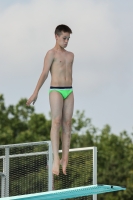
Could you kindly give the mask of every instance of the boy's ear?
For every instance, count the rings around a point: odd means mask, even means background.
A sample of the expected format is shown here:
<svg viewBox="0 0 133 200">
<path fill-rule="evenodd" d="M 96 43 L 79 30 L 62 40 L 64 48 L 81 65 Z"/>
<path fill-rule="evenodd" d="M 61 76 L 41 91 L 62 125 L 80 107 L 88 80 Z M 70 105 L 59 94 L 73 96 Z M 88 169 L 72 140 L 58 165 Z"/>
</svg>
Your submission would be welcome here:
<svg viewBox="0 0 133 200">
<path fill-rule="evenodd" d="M 59 38 L 58 37 L 57 33 L 56 35 L 55 33 L 55 39 Z"/>
</svg>

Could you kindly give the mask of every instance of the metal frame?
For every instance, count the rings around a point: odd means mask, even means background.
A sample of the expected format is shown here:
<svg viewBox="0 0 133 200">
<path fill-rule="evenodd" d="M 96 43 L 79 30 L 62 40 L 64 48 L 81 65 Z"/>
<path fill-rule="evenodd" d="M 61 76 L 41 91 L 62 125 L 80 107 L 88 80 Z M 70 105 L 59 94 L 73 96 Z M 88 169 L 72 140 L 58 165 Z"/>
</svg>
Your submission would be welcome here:
<svg viewBox="0 0 133 200">
<path fill-rule="evenodd" d="M 52 163 L 53 157 L 51 141 L 42 141 L 40 142 L 22 143 L 18 144 L 4 145 L 0 145 L 0 149 L 5 149 L 5 154 L 4 156 L 0 156 L 0 159 L 3 159 L 3 172 L 0 172 L 1 180 L 1 197 L 8 197 L 9 195 L 9 174 L 10 158 L 21 157 L 31 156 L 38 155 L 42 155 L 46 154 L 47 155 L 48 171 L 48 191 L 52 191 L 53 185 L 52 165 Z M 10 155 L 10 148 L 15 147 L 20 147 L 37 145 L 41 145 L 42 144 L 48 144 L 48 151 L 42 152 L 29 153 L 19 154 Z M 70 149 L 69 152 L 76 152 L 81 151 L 92 150 L 93 152 L 93 185 L 97 184 L 97 147 L 86 147 L 84 148 L 80 148 Z M 97 200 L 97 194 L 93 195 L 93 200 Z M 59 153 L 63 152 L 61 151 L 63 150 L 59 150 Z"/>
<path fill-rule="evenodd" d="M 10 158 L 21 157 L 32 156 L 37 155 L 41 155 L 48 154 L 47 159 L 49 160 L 47 161 L 49 166 L 48 169 L 48 191 L 51 191 L 52 189 L 52 149 L 51 142 L 49 141 L 41 141 L 43 142 L 39 142 L 23 143 L 18 144 L 4 145 L 0 145 L 0 149 L 5 149 L 5 154 L 4 156 L 0 156 L 0 159 L 3 159 L 3 172 L 0 172 L 1 180 L 1 197 L 9 197 L 9 172 Z M 47 151 L 43 152 L 27 153 L 22 154 L 18 154 L 10 155 L 10 148 L 17 147 L 33 146 L 37 145 L 41 145 L 42 144 L 48 144 L 48 153 Z"/>
<path fill-rule="evenodd" d="M 93 150 L 93 185 L 96 185 L 97 183 L 97 147 L 94 147 Z M 97 194 L 94 194 L 93 196 L 93 200 L 97 200 Z"/>
<path fill-rule="evenodd" d="M 96 185 L 97 183 L 97 147 L 85 147 L 83 148 L 79 148 L 69 149 L 69 152 L 74 152 L 83 151 L 92 150 L 93 152 L 93 185 Z M 96 194 L 94 195 L 93 196 L 93 200 L 97 200 L 97 194 Z M 59 150 L 59 153 L 62 153 L 62 150 Z"/>
</svg>

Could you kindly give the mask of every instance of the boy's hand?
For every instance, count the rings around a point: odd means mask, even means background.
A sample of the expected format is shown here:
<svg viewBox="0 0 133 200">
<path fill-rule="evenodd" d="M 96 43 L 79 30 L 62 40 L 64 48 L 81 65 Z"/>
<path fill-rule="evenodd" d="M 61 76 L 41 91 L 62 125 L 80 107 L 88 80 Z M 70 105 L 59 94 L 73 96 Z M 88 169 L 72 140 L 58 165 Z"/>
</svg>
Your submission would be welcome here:
<svg viewBox="0 0 133 200">
<path fill-rule="evenodd" d="M 33 102 L 33 106 L 34 105 L 37 99 L 38 94 L 37 96 L 37 94 L 33 94 L 28 100 L 26 103 L 27 107 L 28 106 Z"/>
</svg>

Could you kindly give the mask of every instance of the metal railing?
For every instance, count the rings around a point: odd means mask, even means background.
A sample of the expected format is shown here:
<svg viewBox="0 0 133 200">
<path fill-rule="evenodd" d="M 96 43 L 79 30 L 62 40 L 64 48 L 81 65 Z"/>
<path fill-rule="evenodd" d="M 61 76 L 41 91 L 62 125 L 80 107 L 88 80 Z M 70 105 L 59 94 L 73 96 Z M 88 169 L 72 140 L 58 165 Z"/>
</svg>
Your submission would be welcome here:
<svg viewBox="0 0 133 200">
<path fill-rule="evenodd" d="M 43 142 L 38 142 L 24 143 L 18 144 L 4 145 L 0 145 L 0 150 L 3 149 L 5 153 L 3 154 L 5 155 L 0 156 L 0 160 L 1 158 L 3 161 L 3 172 L 0 172 L 1 180 L 1 197 L 8 197 L 9 195 L 9 185 L 10 181 L 9 179 L 10 163 L 10 159 L 13 158 L 20 158 L 30 156 L 46 155 L 47 159 L 48 171 L 48 179 L 47 181 L 48 185 L 48 189 L 49 191 L 52 190 L 52 156 L 52 149 L 51 142 L 49 141 L 41 141 Z M 26 153 L 16 154 L 10 155 L 10 151 L 12 148 L 29 147 L 41 145 L 46 145 L 44 144 L 48 145 L 48 151 L 42 151 L 31 153 Z"/>
<path fill-rule="evenodd" d="M 0 152 L 0 160 L 2 160 L 2 167 L 0 168 L 1 188 L 1 197 L 6 197 L 10 196 L 10 192 L 11 183 L 10 182 L 11 172 L 13 177 L 15 176 L 10 169 L 12 164 L 11 160 L 16 158 L 20 160 L 26 158 L 26 162 L 28 162 L 28 157 L 30 161 L 30 157 L 34 157 L 46 155 L 48 176 L 45 176 L 45 174 L 41 172 L 43 171 L 37 173 L 41 173 L 38 176 L 41 174 L 41 178 L 43 176 L 47 177 L 46 181 L 48 185 L 47 190 L 50 191 L 53 189 L 53 184 L 52 165 L 52 161 L 53 157 L 52 152 L 52 148 L 51 141 L 44 141 L 40 142 L 22 143 L 21 144 L 1 145 L 0 146 L 0 150 L 2 150 L 2 156 Z M 81 156 L 87 154 L 87 151 L 92 151 L 92 156 L 89 157 L 91 164 L 92 170 L 92 183 L 90 184 L 97 184 L 97 147 L 88 147 L 84 148 L 79 148 L 71 149 L 69 150 L 70 154 L 69 155 L 75 152 L 83 152 L 83 154 L 79 156 L 81 160 L 79 160 L 81 163 L 82 159 Z M 43 149 L 37 151 L 36 147 L 40 146 L 42 145 L 46 145 L 48 146 L 47 150 L 43 150 Z M 44 157 L 39 159 L 42 161 L 41 167 L 45 167 L 44 164 Z M 28 152 L 27 153 L 25 149 L 29 147 L 34 147 L 33 149 Z M 93 200 L 97 200 L 97 195 L 93 195 Z M 25 179 L 25 175 L 23 171 L 23 176 Z M 61 149 L 58 153 L 62 153 Z M 34 189 L 31 193 L 35 193 Z M 25 168 L 29 165 L 24 165 Z M 13 170 L 19 170 L 19 168 L 18 168 Z M 15 181 L 14 177 L 11 179 Z M 19 194 L 15 194 L 17 195 L 21 195 L 20 192 Z M 14 165 L 16 166 L 15 160 Z M 23 181 L 22 183 L 22 188 L 23 186 Z M 33 161 L 30 162 L 34 162 L 34 159 Z M 33 164 L 32 167 L 34 168 Z M 16 150 L 19 149 L 19 151 Z M 88 159 L 88 157 L 85 158 Z M 21 165 L 20 162 L 19 165 Z M 68 164 L 71 165 L 71 163 Z M 32 172 L 31 175 L 32 177 Z M 43 163 L 42 160 L 43 159 Z"/>
<path fill-rule="evenodd" d="M 88 153 L 92 151 L 92 156 L 93 157 L 89 158 L 90 160 L 88 160 L 90 163 L 90 164 L 92 163 L 92 166 L 89 167 L 92 167 L 92 182 L 90 184 L 92 185 L 93 183 L 93 185 L 97 184 L 97 147 L 86 147 L 82 148 L 78 148 L 70 149 L 69 152 L 69 158 L 72 153 L 78 154 L 78 152 L 81 153 L 82 151 L 82 154 L 78 156 L 82 158 L 78 159 L 77 157 L 79 163 L 81 159 L 82 162 L 83 160 L 82 156 L 85 155 L 87 155 L 87 151 Z M 89 166 L 87 165 L 85 168 L 87 168 L 87 169 L 86 173 L 84 170 L 83 172 L 84 176 L 86 174 L 87 176 Z M 95 194 L 91 199 L 96 200 L 97 200 L 97 194 Z M 73 187 L 77 187 L 82 186 L 84 185 L 76 185 Z M 59 153 L 62 153 L 62 150 L 59 150 Z M 81 171 L 82 169 L 83 171 L 84 167 L 82 164 L 82 168 Z M 87 185 L 89 185 L 89 181 L 88 183 L 87 181 Z M 71 159 L 70 161 L 70 166 L 71 164 Z M 88 198 L 86 197 L 88 199 L 90 199 L 90 198 L 89 196 Z M 88 158 L 87 156 L 86 159 L 89 159 Z M 78 165 L 77 168 L 79 167 Z M 91 158 L 92 160 L 91 162 Z"/>
</svg>

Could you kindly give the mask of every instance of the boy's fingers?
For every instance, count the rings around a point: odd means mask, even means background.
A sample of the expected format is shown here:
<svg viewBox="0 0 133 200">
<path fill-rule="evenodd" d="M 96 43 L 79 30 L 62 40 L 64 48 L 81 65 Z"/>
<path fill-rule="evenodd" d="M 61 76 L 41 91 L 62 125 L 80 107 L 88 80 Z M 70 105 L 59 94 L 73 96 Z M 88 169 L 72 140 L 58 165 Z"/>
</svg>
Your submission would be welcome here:
<svg viewBox="0 0 133 200">
<path fill-rule="evenodd" d="M 37 99 L 33 100 L 33 106 L 35 104 L 36 100 Z"/>
<path fill-rule="evenodd" d="M 29 105 L 29 102 L 27 102 L 26 105 Z"/>
<path fill-rule="evenodd" d="M 34 103 L 35 105 L 36 99 L 31 99 L 31 98 L 27 101 L 26 105 L 30 105 L 32 102 L 34 106 Z"/>
<path fill-rule="evenodd" d="M 29 99 L 26 104 L 26 105 L 30 105 L 32 101 L 32 100 Z"/>
</svg>

